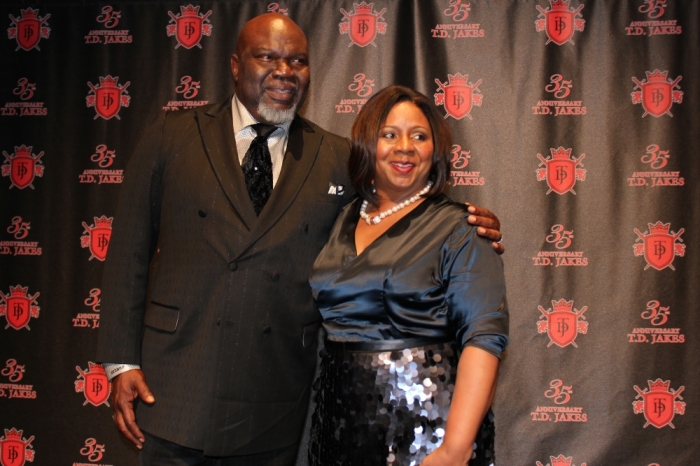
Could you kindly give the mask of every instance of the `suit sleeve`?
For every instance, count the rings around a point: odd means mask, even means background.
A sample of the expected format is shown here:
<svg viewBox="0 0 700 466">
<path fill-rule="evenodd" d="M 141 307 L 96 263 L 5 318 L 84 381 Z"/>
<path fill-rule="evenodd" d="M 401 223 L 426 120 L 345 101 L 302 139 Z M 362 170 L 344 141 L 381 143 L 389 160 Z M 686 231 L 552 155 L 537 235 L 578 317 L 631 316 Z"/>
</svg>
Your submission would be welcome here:
<svg viewBox="0 0 700 466">
<path fill-rule="evenodd" d="M 163 192 L 162 178 L 165 165 L 163 143 L 165 139 L 167 113 L 165 112 L 142 137 L 126 167 L 124 181 L 121 187 L 113 224 L 113 229 L 102 279 L 102 290 L 101 313 L 96 360 L 102 362 L 140 364 L 141 335 L 148 282 L 149 264 L 157 243 L 159 228 L 160 209 Z"/>
</svg>

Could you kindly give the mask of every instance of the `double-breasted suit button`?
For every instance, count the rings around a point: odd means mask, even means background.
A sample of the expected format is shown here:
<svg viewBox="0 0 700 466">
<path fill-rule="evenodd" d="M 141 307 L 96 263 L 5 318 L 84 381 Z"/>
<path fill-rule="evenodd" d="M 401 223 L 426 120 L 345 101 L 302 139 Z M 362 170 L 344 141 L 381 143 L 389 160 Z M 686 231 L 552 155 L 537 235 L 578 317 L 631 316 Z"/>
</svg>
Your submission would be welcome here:
<svg viewBox="0 0 700 466">
<path fill-rule="evenodd" d="M 271 279 L 273 282 L 277 282 L 279 279 L 279 273 L 276 271 L 271 274 Z"/>
<path fill-rule="evenodd" d="M 263 332 L 263 334 L 269 334 L 271 332 L 271 328 L 268 324 L 268 326 L 264 327 Z"/>
<path fill-rule="evenodd" d="M 221 318 L 217 318 L 216 325 L 219 326 L 221 325 Z"/>
<path fill-rule="evenodd" d="M 198 213 L 201 218 L 205 218 L 207 216 L 207 212 L 203 210 L 200 209 L 198 212 Z"/>
<path fill-rule="evenodd" d="M 308 223 L 305 222 L 303 225 L 303 231 L 306 233 L 308 233 L 308 229 L 309 229 Z"/>
<path fill-rule="evenodd" d="M 232 272 L 237 270 L 237 264 L 234 260 L 234 262 L 230 262 L 228 265 L 229 270 L 232 271 Z"/>
</svg>

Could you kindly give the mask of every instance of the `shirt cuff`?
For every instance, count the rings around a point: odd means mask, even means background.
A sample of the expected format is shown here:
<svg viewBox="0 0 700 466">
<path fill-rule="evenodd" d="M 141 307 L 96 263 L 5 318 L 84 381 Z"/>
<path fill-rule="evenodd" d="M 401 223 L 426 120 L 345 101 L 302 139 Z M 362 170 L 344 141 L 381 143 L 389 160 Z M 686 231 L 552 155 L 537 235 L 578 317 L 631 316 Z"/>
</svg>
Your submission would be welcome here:
<svg viewBox="0 0 700 466">
<path fill-rule="evenodd" d="M 140 365 L 129 364 L 107 363 L 102 364 L 108 379 L 111 383 L 112 379 L 121 373 L 136 369 L 140 369 Z"/>
</svg>

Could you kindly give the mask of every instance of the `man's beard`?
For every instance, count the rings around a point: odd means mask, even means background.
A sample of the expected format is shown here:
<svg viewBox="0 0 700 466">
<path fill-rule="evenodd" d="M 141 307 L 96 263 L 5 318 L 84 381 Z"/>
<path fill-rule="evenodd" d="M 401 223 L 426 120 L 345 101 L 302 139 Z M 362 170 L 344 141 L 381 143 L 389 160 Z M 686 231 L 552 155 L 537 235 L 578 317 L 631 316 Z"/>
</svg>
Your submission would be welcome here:
<svg viewBox="0 0 700 466">
<path fill-rule="evenodd" d="M 258 114 L 267 122 L 271 124 L 279 124 L 284 122 L 293 120 L 296 113 L 298 102 L 296 98 L 291 108 L 284 110 L 276 109 L 269 106 L 263 102 L 259 102 L 257 109 Z"/>
</svg>

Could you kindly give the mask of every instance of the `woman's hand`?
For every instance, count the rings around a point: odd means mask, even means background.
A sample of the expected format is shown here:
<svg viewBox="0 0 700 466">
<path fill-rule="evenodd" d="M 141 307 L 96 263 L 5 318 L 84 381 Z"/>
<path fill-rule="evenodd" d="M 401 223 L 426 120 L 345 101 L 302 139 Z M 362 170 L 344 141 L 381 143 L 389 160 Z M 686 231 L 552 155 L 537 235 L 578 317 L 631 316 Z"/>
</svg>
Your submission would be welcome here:
<svg viewBox="0 0 700 466">
<path fill-rule="evenodd" d="M 470 447 L 467 451 L 460 453 L 450 452 L 447 446 L 443 443 L 439 448 L 429 455 L 426 458 L 421 464 L 421 466 L 466 466 L 472 454 L 472 450 Z"/>
<path fill-rule="evenodd" d="M 497 216 L 492 212 L 490 210 L 467 203 L 469 212 L 470 214 L 467 219 L 470 224 L 477 226 L 477 234 L 486 238 L 492 240 L 492 245 L 495 251 L 499 254 L 504 254 L 505 248 L 502 243 L 503 236 L 500 230 L 500 222 Z"/>
</svg>

